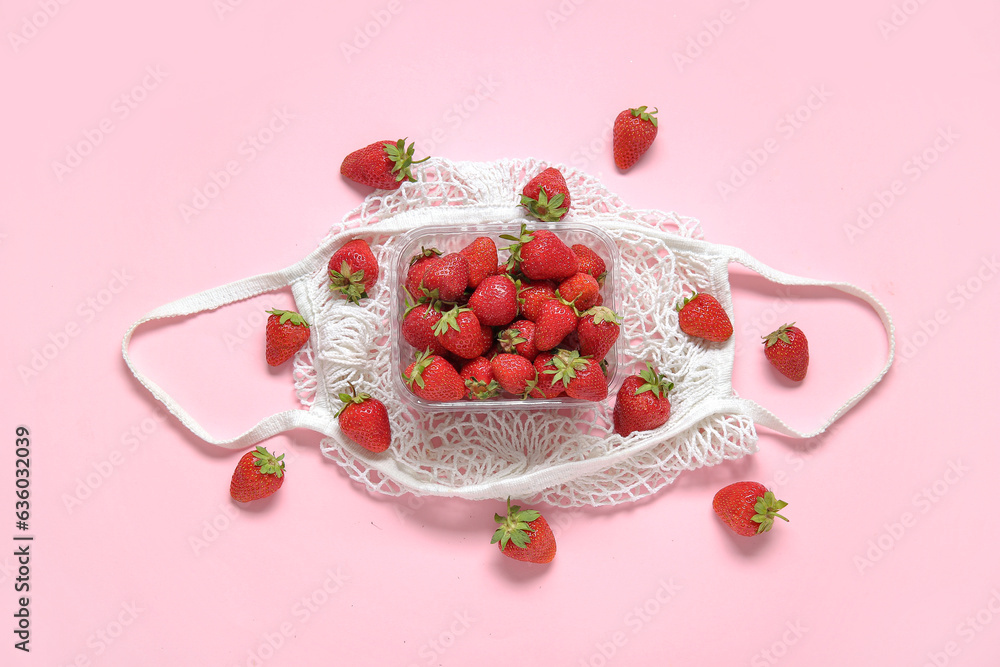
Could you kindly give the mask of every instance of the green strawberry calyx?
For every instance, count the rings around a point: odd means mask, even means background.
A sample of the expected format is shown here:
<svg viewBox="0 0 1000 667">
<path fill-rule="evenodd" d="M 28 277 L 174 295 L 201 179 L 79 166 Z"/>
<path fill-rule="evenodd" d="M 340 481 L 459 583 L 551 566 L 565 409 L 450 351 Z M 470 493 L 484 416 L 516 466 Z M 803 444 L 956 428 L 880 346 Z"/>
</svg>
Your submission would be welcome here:
<svg viewBox="0 0 1000 667">
<path fill-rule="evenodd" d="M 424 388 L 425 383 L 422 377 L 423 371 L 434 362 L 432 351 L 428 348 L 416 356 L 412 372 L 407 377 L 406 370 L 403 371 L 402 376 L 405 382 L 411 387 L 415 382 L 419 388 Z"/>
<path fill-rule="evenodd" d="M 655 108 L 651 111 L 647 111 L 647 106 L 641 106 L 629 110 L 632 116 L 638 118 L 643 121 L 650 121 L 654 127 L 658 127 L 658 120 L 655 115 L 659 110 Z"/>
<path fill-rule="evenodd" d="M 500 347 L 504 352 L 511 353 L 516 353 L 516 346 L 527 342 L 527 340 L 519 329 L 511 327 L 502 331 L 497 336 L 497 341 Z"/>
<path fill-rule="evenodd" d="M 639 377 L 644 380 L 644 384 L 640 385 L 635 392 L 635 396 L 650 390 L 658 399 L 674 388 L 673 383 L 666 380 L 665 376 L 659 373 L 655 370 L 650 362 L 647 362 L 644 370 L 639 373 Z"/>
<path fill-rule="evenodd" d="M 520 548 L 525 548 L 530 542 L 530 532 L 534 532 L 530 526 L 530 522 L 537 520 L 541 515 L 537 510 L 523 510 L 517 505 L 512 506 L 508 496 L 507 503 L 507 512 L 506 516 L 497 513 L 494 518 L 499 525 L 492 537 L 491 544 L 500 543 L 500 550 L 504 549 L 510 541 Z"/>
<path fill-rule="evenodd" d="M 607 322 L 620 325 L 622 322 L 619 316 L 611 309 L 605 306 L 595 306 L 582 313 L 583 317 L 592 317 L 595 325 Z"/>
<path fill-rule="evenodd" d="M 442 316 L 434 326 L 433 330 L 434 336 L 441 336 L 450 328 L 456 331 L 461 330 L 457 320 L 459 314 L 467 312 L 471 312 L 471 309 L 466 307 L 454 307 L 442 315 Z"/>
<path fill-rule="evenodd" d="M 479 400 L 484 400 L 492 398 L 499 394 L 500 388 L 498 384 L 494 379 L 487 383 L 474 377 L 471 377 L 465 380 L 465 385 L 468 390 L 469 397 Z"/>
<path fill-rule="evenodd" d="M 368 297 L 364 286 L 365 278 L 365 272 L 362 268 L 354 272 L 346 260 L 343 261 L 339 270 L 330 269 L 331 290 L 340 292 L 348 298 L 348 302 L 359 303 L 360 299 Z"/>
<path fill-rule="evenodd" d="M 696 298 L 699 294 L 695 291 L 692 291 L 691 295 L 684 297 L 682 301 L 675 306 L 675 310 L 678 312 L 682 311 L 685 306 Z"/>
<path fill-rule="evenodd" d="M 793 321 L 791 324 L 784 324 L 777 329 L 766 336 L 761 337 L 764 341 L 765 348 L 769 348 L 776 344 L 779 340 L 786 344 L 791 344 L 788 334 L 788 329 L 795 325 Z"/>
<path fill-rule="evenodd" d="M 590 356 L 581 356 L 577 350 L 568 350 L 562 349 L 550 361 L 551 365 L 555 368 L 547 369 L 543 373 L 553 375 L 552 383 L 554 384 L 559 381 L 563 382 L 563 386 L 568 386 L 571 380 L 575 378 L 577 371 L 586 368 L 590 362 Z"/>
<path fill-rule="evenodd" d="M 518 267 L 522 261 L 521 250 L 524 244 L 528 243 L 534 239 L 534 233 L 527 230 L 527 225 L 522 222 L 519 234 L 517 236 L 506 234 L 499 235 L 501 239 L 513 241 L 512 245 L 501 248 L 499 249 L 509 251 L 509 256 L 506 265 L 509 270 L 513 270 Z"/>
<path fill-rule="evenodd" d="M 425 258 L 434 257 L 442 255 L 442 251 L 435 248 L 428 248 L 421 246 L 421 251 L 410 258 L 409 264 L 412 265 Z"/>
<path fill-rule="evenodd" d="M 274 309 L 266 311 L 269 314 L 279 316 L 279 324 L 283 324 L 290 322 L 294 325 L 308 327 L 310 326 L 300 314 L 294 311 Z"/>
<path fill-rule="evenodd" d="M 772 491 L 766 491 L 763 497 L 757 497 L 754 507 L 756 514 L 752 517 L 752 521 L 760 524 L 756 534 L 759 534 L 771 530 L 773 523 L 774 517 L 780 518 L 787 522 L 790 520 L 778 513 L 778 512 L 789 504 L 775 497 Z"/>
<path fill-rule="evenodd" d="M 522 194 L 520 200 L 520 205 L 528 209 L 528 211 L 533 217 L 545 222 L 554 222 L 559 220 L 567 213 L 568 208 L 563 206 L 566 196 L 562 193 L 557 193 L 550 198 L 544 187 L 541 186 L 537 200 L 526 195 Z"/>
<path fill-rule="evenodd" d="M 339 393 L 338 395 L 343 404 L 334 417 L 339 417 L 341 414 L 349 405 L 360 404 L 372 397 L 366 393 L 357 393 L 352 383 L 348 382 L 348 385 L 350 389 L 350 394 L 346 393 Z"/>
<path fill-rule="evenodd" d="M 283 476 L 285 465 L 283 460 L 284 454 L 276 457 L 263 447 L 258 445 L 253 453 L 254 458 L 253 463 L 257 468 L 259 473 L 263 475 L 273 475 L 279 479 Z"/>
<path fill-rule="evenodd" d="M 405 138 L 399 140 L 394 144 L 390 143 L 386 143 L 383 148 L 386 154 L 393 162 L 393 166 L 391 170 L 395 175 L 395 181 L 413 181 L 417 180 L 412 176 L 410 169 L 412 165 L 426 161 L 431 156 L 428 156 L 420 160 L 413 160 L 414 144 L 412 141 L 407 148 Z"/>
</svg>

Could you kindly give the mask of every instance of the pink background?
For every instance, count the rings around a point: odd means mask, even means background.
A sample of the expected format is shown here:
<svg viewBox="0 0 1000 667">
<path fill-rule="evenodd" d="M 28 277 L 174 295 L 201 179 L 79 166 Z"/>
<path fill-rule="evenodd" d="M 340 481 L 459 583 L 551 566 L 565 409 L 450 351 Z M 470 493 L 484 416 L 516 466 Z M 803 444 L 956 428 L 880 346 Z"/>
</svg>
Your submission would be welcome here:
<svg viewBox="0 0 1000 667">
<path fill-rule="evenodd" d="M 990 1 L 791 3 L 724 0 L 702 3 L 509 2 L 498 12 L 485 4 L 371 0 L 349 3 L 188 0 L 173 2 L 10 0 L 0 13 L 4 136 L 0 207 L 0 295 L 5 308 L 0 541 L 0 663 L 50 665 L 494 665 L 517 653 L 530 665 L 993 665 L 1000 659 L 1000 577 L 996 565 L 996 398 L 998 301 L 996 178 L 1000 10 Z M 616 508 L 545 511 L 556 528 L 560 554 L 550 567 L 531 567 L 501 558 L 488 543 L 498 503 L 370 496 L 318 451 L 319 436 L 299 431 L 268 442 L 289 458 L 289 480 L 276 497 L 252 509 L 236 508 L 228 498 L 228 479 L 240 454 L 206 446 L 161 412 L 120 359 L 120 336 L 141 314 L 178 297 L 297 262 L 367 193 L 338 176 L 343 155 L 369 142 L 402 136 L 415 140 L 419 152 L 463 161 L 532 156 L 591 172 L 633 207 L 672 210 L 701 219 L 707 239 L 734 245 L 789 273 L 851 282 L 873 292 L 891 310 L 897 327 L 899 357 L 883 384 L 825 435 L 804 444 L 761 429 L 757 455 L 688 474 L 649 500 Z M 864 304 L 820 290 L 783 290 L 735 270 L 736 390 L 764 402 L 795 426 L 811 428 L 875 375 L 887 350 L 878 322 Z M 288 368 L 271 371 L 263 364 L 262 310 L 293 305 L 289 293 L 279 293 L 141 332 L 134 344 L 137 363 L 219 436 L 236 435 L 270 412 L 296 406 Z M 14 431 L 21 423 L 31 430 L 31 654 L 14 650 Z M 711 496 L 724 484 L 746 478 L 761 480 L 787 501 L 789 522 L 759 540 L 736 539 L 712 515 Z M 628 174 L 617 173 L 610 154 L 609 123 L 620 110 L 642 104 L 660 107 L 660 133 L 650 153 Z M 810 375 L 801 386 L 788 387 L 761 361 L 758 336 L 793 318 L 807 331 L 814 351 Z M 186 217 L 182 211 L 228 163 L 235 172 L 206 208 Z M 271 140 L 259 150 L 244 142 L 258 134 Z"/>
</svg>

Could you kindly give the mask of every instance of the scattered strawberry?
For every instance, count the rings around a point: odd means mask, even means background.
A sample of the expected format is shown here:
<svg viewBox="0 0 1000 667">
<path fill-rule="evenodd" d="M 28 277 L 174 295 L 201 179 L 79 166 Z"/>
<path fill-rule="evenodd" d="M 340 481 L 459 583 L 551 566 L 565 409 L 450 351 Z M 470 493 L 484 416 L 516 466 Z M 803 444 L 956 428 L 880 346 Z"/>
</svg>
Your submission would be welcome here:
<svg viewBox="0 0 1000 667">
<path fill-rule="evenodd" d="M 499 347 L 502 352 L 517 354 L 533 362 L 538 353 L 534 340 L 535 324 L 529 320 L 524 319 L 513 322 L 509 327 L 498 334 L 497 339 Z"/>
<path fill-rule="evenodd" d="M 648 111 L 646 105 L 636 108 L 623 111 L 616 118 L 613 128 L 613 152 L 615 164 L 620 170 L 625 171 L 632 167 L 649 148 L 656 136 L 658 128 L 658 121 L 655 115 L 658 110 Z"/>
<path fill-rule="evenodd" d="M 558 295 L 565 300 L 572 303 L 580 312 L 584 311 L 595 305 L 599 294 L 600 286 L 594 277 L 585 273 L 579 272 L 562 281 L 557 288 Z"/>
<path fill-rule="evenodd" d="M 331 281 L 330 289 L 342 293 L 350 302 L 358 303 L 360 299 L 368 296 L 367 292 L 372 288 L 379 275 L 379 268 L 375 257 L 366 241 L 362 239 L 355 239 L 348 242 L 335 252 L 328 264 Z"/>
<path fill-rule="evenodd" d="M 592 401 L 600 401 L 607 397 L 608 391 L 607 379 L 599 363 L 591 359 L 580 356 L 577 351 L 561 350 L 552 360 L 554 371 L 548 369 L 544 372 L 553 374 L 554 378 L 553 382 L 559 381 L 563 383 L 567 395 L 573 398 Z"/>
<path fill-rule="evenodd" d="M 541 307 L 545 301 L 556 298 L 555 288 L 546 281 L 532 281 L 525 284 L 519 281 L 518 283 L 518 299 L 522 315 L 527 319 L 535 323 L 541 311 Z"/>
<path fill-rule="evenodd" d="M 472 399 L 483 400 L 491 398 L 499 394 L 500 387 L 494 376 L 490 359 L 483 357 L 477 357 L 464 365 L 460 372 L 460 377 L 464 380 L 467 391 L 467 397 Z"/>
<path fill-rule="evenodd" d="M 787 518 L 777 513 L 788 504 L 778 499 L 759 482 L 743 481 L 731 484 L 718 491 L 713 499 L 713 509 L 726 525 L 739 535 L 750 537 L 769 531 L 772 527 L 775 516 L 788 522 Z"/>
<path fill-rule="evenodd" d="M 794 381 L 802 381 L 806 375 L 809 359 L 808 342 L 803 332 L 792 323 L 783 325 L 769 335 L 764 337 L 765 355 L 769 362 L 784 376 Z"/>
<path fill-rule="evenodd" d="M 404 339 L 413 347 L 418 350 L 430 349 L 432 354 L 443 355 L 446 349 L 434 333 L 434 327 L 440 320 L 442 315 L 437 306 L 438 302 L 432 301 L 411 306 L 406 311 L 401 326 L 401 332 Z"/>
<path fill-rule="evenodd" d="M 521 510 L 520 506 L 512 506 L 507 498 L 507 516 L 496 514 L 494 519 L 499 525 L 492 538 L 491 544 L 499 543 L 499 549 L 505 556 L 521 561 L 541 564 L 552 562 L 556 553 L 556 543 L 551 529 L 544 518 L 536 510 Z"/>
<path fill-rule="evenodd" d="M 446 302 L 456 302 L 465 291 L 469 281 L 469 264 L 466 257 L 458 253 L 450 253 L 429 262 L 423 276 L 423 287 L 428 295 Z"/>
<path fill-rule="evenodd" d="M 467 246 L 458 252 L 467 258 L 469 266 L 469 275 L 468 286 L 474 290 L 478 287 L 485 277 L 494 273 L 498 264 L 498 253 L 495 242 L 490 237 L 478 237 Z"/>
<path fill-rule="evenodd" d="M 578 271 L 592 276 L 598 281 L 599 285 L 603 285 L 607 270 L 605 262 L 594 250 L 583 244 L 574 244 L 571 247 L 578 260 Z"/>
<path fill-rule="evenodd" d="M 531 397 L 538 398 L 555 398 L 565 393 L 565 386 L 561 380 L 557 380 L 555 374 L 557 370 L 553 360 L 556 355 L 549 352 L 539 353 L 533 364 L 537 373 L 536 379 L 528 384 L 526 390 Z"/>
<path fill-rule="evenodd" d="M 596 306 L 584 312 L 579 320 L 577 331 L 580 351 L 583 356 L 588 356 L 598 362 L 602 361 L 618 339 L 621 321 L 611 309 L 601 306 Z"/>
<path fill-rule="evenodd" d="M 310 336 L 310 326 L 298 313 L 291 311 L 274 309 L 267 311 L 270 315 L 267 321 L 265 334 L 266 340 L 266 361 L 271 366 L 278 366 L 291 359 L 294 355 L 308 340 Z"/>
<path fill-rule="evenodd" d="M 387 409 L 382 402 L 365 393 L 356 393 L 354 387 L 349 383 L 351 394 L 340 393 L 339 397 L 344 404 L 336 414 L 341 429 L 347 437 L 364 448 L 376 453 L 385 451 L 391 443 L 391 429 Z"/>
<path fill-rule="evenodd" d="M 473 311 L 464 307 L 455 307 L 449 311 L 445 312 L 435 326 L 434 332 L 440 342 L 447 350 L 464 359 L 471 359 L 483 355 L 492 344 L 492 331 L 489 327 L 482 325 Z"/>
<path fill-rule="evenodd" d="M 673 389 L 673 384 L 667 381 L 665 377 L 654 370 L 651 364 L 647 362 L 646 368 L 637 375 L 632 375 L 626 378 L 618 392 L 613 412 L 614 431 L 622 436 L 627 436 L 633 432 L 653 430 L 666 423 L 669 419 L 671 408 L 667 392 Z"/>
<path fill-rule="evenodd" d="M 507 276 L 486 276 L 475 290 L 469 300 L 468 304 L 482 324 L 490 326 L 504 326 L 510 324 L 516 317 L 519 309 L 517 296 L 518 292 L 515 282 Z"/>
<path fill-rule="evenodd" d="M 465 384 L 461 377 L 452 365 L 441 356 L 431 354 L 428 350 L 419 354 L 403 373 L 403 378 L 417 397 L 428 401 L 447 402 L 459 400 L 465 396 L 466 390 Z"/>
<path fill-rule="evenodd" d="M 415 255 L 411 258 L 405 282 L 405 288 L 409 294 L 415 299 L 425 298 L 425 294 L 421 289 L 421 285 L 423 277 L 429 262 L 442 254 L 441 251 L 434 248 L 421 248 L 421 252 Z"/>
<path fill-rule="evenodd" d="M 525 395 L 527 391 L 527 386 L 529 382 L 535 379 L 536 371 L 531 362 L 518 354 L 500 353 L 490 361 L 494 376 L 502 389 L 508 393 L 518 395 Z"/>
<path fill-rule="evenodd" d="M 562 280 L 578 272 L 578 262 L 575 252 L 553 233 L 547 230 L 538 230 L 528 233 L 526 225 L 522 224 L 519 236 L 501 235 L 501 238 L 515 242 L 506 248 L 510 251 L 508 266 L 518 268 L 527 277 L 532 280 Z"/>
<path fill-rule="evenodd" d="M 406 147 L 404 138 L 394 142 L 389 140 L 379 141 L 350 153 L 344 160 L 341 166 L 341 174 L 354 182 L 380 189 L 398 189 L 403 181 L 415 181 L 410 170 L 411 165 L 426 161 L 428 157 L 413 161 L 414 143 Z"/>
<path fill-rule="evenodd" d="M 568 334 L 576 329 L 579 317 L 573 306 L 560 299 L 549 299 L 543 303 L 536 321 L 535 336 L 535 346 L 540 351 L 546 351 L 554 348 L 559 345 Z"/>
<path fill-rule="evenodd" d="M 546 169 L 529 181 L 524 188 L 521 197 L 521 206 L 526 207 L 531 215 L 542 221 L 550 222 L 562 219 L 568 211 L 571 201 L 566 181 L 558 169 L 550 167 Z"/>
<path fill-rule="evenodd" d="M 255 450 L 245 453 L 239 461 L 231 479 L 230 491 L 232 498 L 240 502 L 248 502 L 269 496 L 276 492 L 282 485 L 284 481 L 284 471 L 285 465 L 283 461 L 284 454 L 276 457 L 262 446 L 257 446 Z"/>
<path fill-rule="evenodd" d="M 702 338 L 714 342 L 723 342 L 729 339 L 733 332 L 733 326 L 728 316 L 716 298 L 708 294 L 693 292 L 691 296 L 684 299 L 676 308 L 679 314 L 679 324 L 682 331 L 691 336 Z"/>
</svg>

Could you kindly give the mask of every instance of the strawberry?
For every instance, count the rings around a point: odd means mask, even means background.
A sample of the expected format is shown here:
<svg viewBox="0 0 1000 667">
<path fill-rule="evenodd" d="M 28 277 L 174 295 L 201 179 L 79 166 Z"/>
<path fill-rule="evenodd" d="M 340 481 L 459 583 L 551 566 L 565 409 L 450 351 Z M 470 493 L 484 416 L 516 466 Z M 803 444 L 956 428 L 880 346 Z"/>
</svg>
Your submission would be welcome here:
<svg viewBox="0 0 1000 667">
<path fill-rule="evenodd" d="M 512 506 L 507 498 L 507 516 L 495 514 L 495 520 L 499 525 L 492 537 L 491 544 L 499 543 L 499 549 L 505 556 L 521 561 L 541 564 L 552 562 L 556 553 L 556 543 L 551 529 L 544 518 L 535 510 L 521 510 L 520 506 Z"/>
<path fill-rule="evenodd" d="M 428 157 L 413 161 L 414 143 L 406 147 L 404 138 L 394 142 L 389 140 L 379 141 L 352 152 L 344 159 L 340 170 L 342 175 L 355 182 L 380 189 L 398 189 L 404 180 L 415 181 L 410 171 L 411 165 L 426 161 Z"/>
<path fill-rule="evenodd" d="M 419 351 L 428 349 L 434 354 L 443 355 L 446 349 L 434 333 L 434 327 L 440 320 L 442 316 L 438 308 L 438 302 L 433 301 L 410 306 L 406 311 L 401 326 L 401 332 L 404 340 Z"/>
<path fill-rule="evenodd" d="M 646 431 L 655 429 L 667 422 L 670 415 L 671 407 L 667 393 L 673 388 L 673 384 L 666 381 L 665 377 L 654 370 L 651 364 L 647 362 L 646 367 L 639 375 L 632 375 L 626 378 L 618 392 L 613 412 L 614 432 L 624 437 L 636 431 Z"/>
<path fill-rule="evenodd" d="M 538 353 L 534 340 L 535 324 L 529 320 L 523 319 L 512 323 L 509 327 L 498 334 L 497 339 L 499 347 L 502 352 L 518 354 L 533 362 Z"/>
<path fill-rule="evenodd" d="M 601 306 L 596 306 L 584 312 L 578 324 L 577 331 L 580 351 L 583 356 L 588 356 L 598 362 L 602 361 L 613 346 L 619 335 L 621 322 L 617 315 L 611 309 Z"/>
<path fill-rule="evenodd" d="M 266 341 L 266 361 L 271 366 L 278 366 L 291 359 L 294 355 L 308 340 L 310 336 L 310 326 L 298 313 L 291 311 L 274 309 L 267 311 L 270 315 L 267 320 L 265 333 Z"/>
<path fill-rule="evenodd" d="M 269 496 L 276 492 L 282 485 L 284 481 L 284 454 L 276 457 L 263 447 L 257 446 L 255 450 L 245 453 L 239 461 L 231 479 L 230 491 L 232 498 L 240 502 L 248 502 Z"/>
<path fill-rule="evenodd" d="M 679 314 L 679 324 L 682 331 L 691 336 L 702 338 L 714 342 L 723 342 L 729 339 L 733 332 L 733 326 L 727 314 L 715 297 L 702 293 L 692 292 L 691 296 L 685 298 L 676 308 Z"/>
<path fill-rule="evenodd" d="M 467 390 L 467 398 L 483 400 L 494 397 L 499 393 L 500 387 L 494 376 L 490 360 L 485 357 L 477 357 L 464 365 L 460 372 L 460 376 L 464 381 Z"/>
<path fill-rule="evenodd" d="M 625 171 L 632 167 L 649 148 L 656 136 L 658 127 L 658 121 L 655 115 L 658 110 L 648 111 L 646 105 L 636 108 L 623 111 L 617 116 L 613 126 L 613 152 L 615 164 L 620 170 Z"/>
<path fill-rule="evenodd" d="M 344 404 L 336 414 L 341 429 L 350 440 L 375 453 L 385 451 L 391 443 L 391 429 L 387 409 L 382 402 L 365 393 L 356 393 L 352 384 L 348 383 L 352 393 L 340 393 L 339 397 Z"/>
<path fill-rule="evenodd" d="M 579 272 L 562 281 L 557 288 L 558 295 L 565 300 L 572 303 L 579 311 L 584 311 L 595 305 L 599 294 L 600 286 L 594 277 L 585 273 Z"/>
<path fill-rule="evenodd" d="M 803 332 L 792 323 L 783 325 L 769 335 L 764 337 L 765 355 L 769 362 L 784 376 L 794 381 L 802 381 L 806 375 L 809 359 L 808 342 Z"/>
<path fill-rule="evenodd" d="M 469 280 L 469 263 L 465 256 L 458 253 L 449 253 L 439 258 L 429 261 L 423 275 L 423 287 L 426 293 L 435 298 L 448 302 L 456 302 L 465 291 Z"/>
<path fill-rule="evenodd" d="M 405 281 L 405 290 L 415 299 L 425 298 L 425 294 L 420 288 L 423 278 L 423 276 L 429 262 L 442 254 L 441 251 L 434 248 L 421 248 L 421 252 L 415 255 L 411 258 Z"/>
<path fill-rule="evenodd" d="M 502 389 L 507 393 L 526 396 L 528 392 L 527 384 L 536 378 L 536 370 L 530 361 L 517 354 L 501 353 L 496 356 L 490 361 L 494 376 Z"/>
<path fill-rule="evenodd" d="M 349 302 L 358 303 L 360 299 L 368 296 L 367 292 L 372 288 L 379 275 L 379 266 L 367 242 L 362 239 L 355 239 L 348 242 L 335 252 L 328 264 L 331 281 L 330 290 L 339 292 L 347 298 Z"/>
<path fill-rule="evenodd" d="M 490 326 L 504 326 L 511 323 L 518 314 L 517 288 L 513 280 L 506 276 L 486 276 L 480 283 L 471 296 L 468 304 L 482 324 Z"/>
<path fill-rule="evenodd" d="M 562 280 L 578 272 L 578 261 L 575 253 L 551 231 L 543 230 L 528 232 L 526 225 L 522 223 L 519 236 L 501 235 L 501 238 L 513 241 L 513 245 L 506 247 L 511 252 L 507 264 L 512 268 L 517 267 L 525 276 L 532 280 Z"/>
<path fill-rule="evenodd" d="M 492 331 L 489 327 L 482 325 L 472 310 L 464 307 L 456 307 L 444 313 L 433 329 L 440 342 L 447 350 L 464 359 L 472 359 L 482 355 L 488 350 L 492 343 Z"/>
<path fill-rule="evenodd" d="M 593 401 L 600 401 L 607 397 L 608 391 L 607 379 L 598 362 L 589 358 L 581 357 L 577 351 L 561 350 L 552 360 L 553 369 L 548 369 L 544 372 L 554 375 L 553 383 L 562 382 L 565 388 L 565 393 L 572 398 Z"/>
<path fill-rule="evenodd" d="M 739 535 L 750 537 L 769 531 L 772 527 L 775 516 L 788 522 L 787 518 L 777 513 L 788 504 L 778 499 L 760 483 L 748 481 L 741 481 L 727 486 L 718 491 L 713 498 L 713 509 L 726 525 Z"/>
<path fill-rule="evenodd" d="M 556 368 L 553 362 L 555 354 L 549 352 L 539 353 L 534 362 L 534 366 L 537 372 L 536 379 L 528 384 L 526 390 L 531 397 L 538 398 L 552 398 L 562 395 L 565 391 L 565 386 L 561 380 L 557 381 L 555 376 Z"/>
<path fill-rule="evenodd" d="M 583 244 L 573 244 L 571 249 L 577 257 L 578 261 L 578 271 L 592 276 L 597 280 L 599 285 L 603 285 L 606 274 L 606 265 L 604 261 L 594 250 Z"/>
<path fill-rule="evenodd" d="M 477 237 L 468 246 L 458 251 L 461 255 L 465 256 L 469 264 L 469 273 L 468 288 L 476 289 L 485 277 L 494 273 L 498 264 L 498 254 L 495 242 L 490 237 Z"/>
<path fill-rule="evenodd" d="M 521 197 L 521 206 L 526 207 L 531 215 L 542 221 L 550 222 L 562 219 L 568 211 L 571 201 L 566 181 L 558 169 L 549 167 L 530 180 L 524 187 Z"/>
<path fill-rule="evenodd" d="M 403 373 L 403 378 L 415 395 L 425 400 L 440 402 L 458 401 L 466 395 L 465 383 L 452 365 L 441 356 L 431 354 L 428 350 L 419 354 Z"/>
<path fill-rule="evenodd" d="M 541 311 L 541 307 L 545 301 L 556 298 L 555 289 L 546 281 L 532 281 L 525 284 L 518 280 L 518 299 L 520 306 L 522 315 L 527 319 L 533 322 L 537 321 L 537 319 Z"/>
<path fill-rule="evenodd" d="M 543 303 L 536 321 L 535 336 L 535 346 L 540 351 L 546 351 L 556 347 L 568 334 L 576 329 L 578 322 L 578 314 L 573 306 L 560 299 L 549 299 Z"/>
</svg>

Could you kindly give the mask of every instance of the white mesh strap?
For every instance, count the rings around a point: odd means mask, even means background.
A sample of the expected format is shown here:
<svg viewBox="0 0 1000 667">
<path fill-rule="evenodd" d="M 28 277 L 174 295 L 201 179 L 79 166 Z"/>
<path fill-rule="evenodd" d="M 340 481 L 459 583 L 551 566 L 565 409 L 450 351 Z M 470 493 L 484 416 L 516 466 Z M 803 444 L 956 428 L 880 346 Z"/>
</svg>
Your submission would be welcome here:
<svg viewBox="0 0 1000 667">
<path fill-rule="evenodd" d="M 893 361 L 895 345 L 894 326 L 887 310 L 873 295 L 849 283 L 816 280 L 799 277 L 776 270 L 762 263 L 739 248 L 724 246 L 724 251 L 728 253 L 728 260 L 738 263 L 756 272 L 770 281 L 785 285 L 819 286 L 833 288 L 860 299 L 869 304 L 879 316 L 885 330 L 889 346 L 886 362 L 876 377 L 846 401 L 817 429 L 805 432 L 790 427 L 773 413 L 751 399 L 741 399 L 747 413 L 759 424 L 784 435 L 802 438 L 810 438 L 824 431 L 863 398 L 887 373 Z"/>
</svg>

